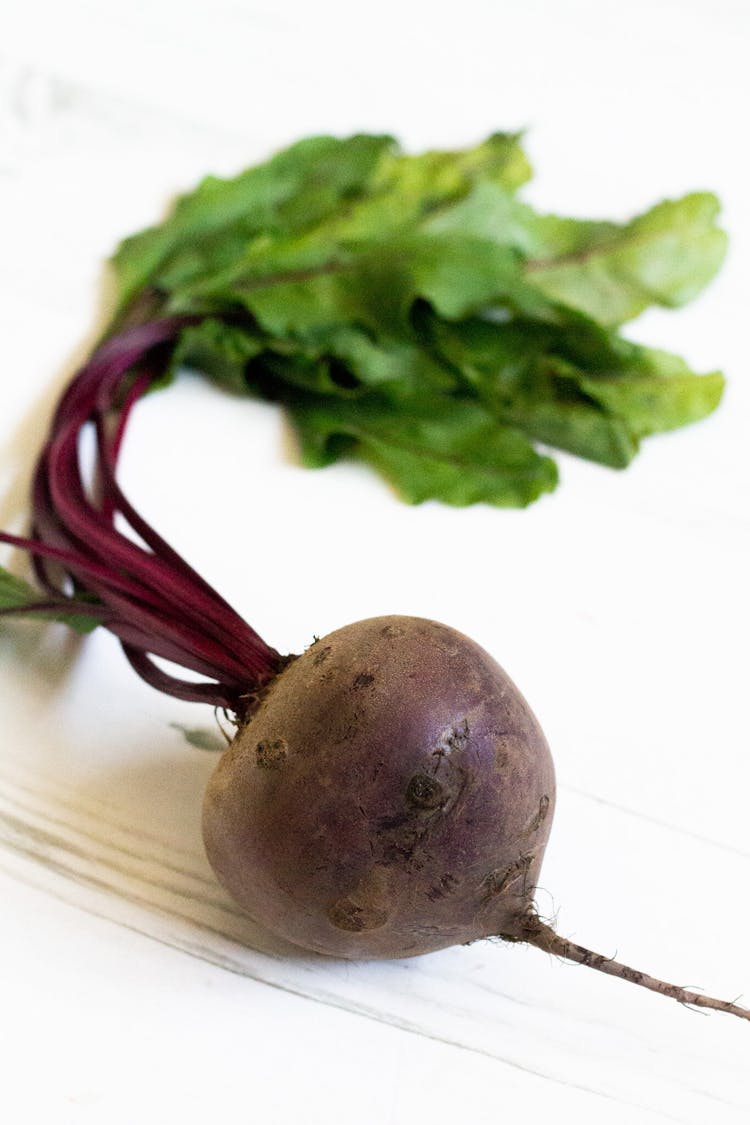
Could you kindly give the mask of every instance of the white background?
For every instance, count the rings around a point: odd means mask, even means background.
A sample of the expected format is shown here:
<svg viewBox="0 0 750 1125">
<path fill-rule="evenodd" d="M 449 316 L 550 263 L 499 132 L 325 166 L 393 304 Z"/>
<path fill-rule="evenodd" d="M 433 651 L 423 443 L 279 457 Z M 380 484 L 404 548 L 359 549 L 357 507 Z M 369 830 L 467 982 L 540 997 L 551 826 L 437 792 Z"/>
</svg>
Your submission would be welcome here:
<svg viewBox="0 0 750 1125">
<path fill-rule="evenodd" d="M 0 43 L 0 293 L 3 357 L 0 385 L 0 526 L 23 527 L 29 473 L 55 397 L 94 337 L 107 299 L 101 264 L 121 236 L 158 218 L 170 197 L 209 171 L 231 173 L 306 132 L 393 131 L 411 148 L 469 144 L 495 129 L 524 128 L 537 175 L 525 196 L 542 208 L 622 219 L 659 198 L 707 187 L 720 193 L 732 248 L 721 278 L 688 310 L 644 315 L 632 337 L 682 352 L 699 371 L 723 367 L 730 383 L 720 412 L 703 424 L 653 441 L 624 475 L 561 456 L 561 489 L 525 512 L 404 506 L 368 470 L 344 464 L 316 474 L 297 467 L 291 435 L 275 407 L 233 400 L 191 377 L 138 407 L 127 443 L 122 480 L 139 508 L 277 648 L 296 652 L 328 629 L 381 612 L 431 615 L 468 632 L 498 657 L 533 704 L 553 746 L 561 793 L 539 899 L 564 934 L 656 974 L 721 996 L 750 998 L 747 671 L 749 537 L 747 311 L 750 235 L 746 161 L 748 8 L 741 0 L 442 4 L 164 0 L 5 0 Z M 0 1114 L 13 1125 L 153 1122 L 374 1123 L 527 1121 L 741 1123 L 750 1111 L 747 1025 L 722 1015 L 707 1016 L 530 949 L 483 943 L 397 964 L 343 964 L 291 953 L 237 914 L 203 859 L 199 828 L 201 791 L 216 758 L 188 746 L 173 724 L 211 728 L 211 711 L 158 696 L 135 678 L 107 634 L 77 644 L 61 630 L 5 623 L 0 630 Z"/>
</svg>

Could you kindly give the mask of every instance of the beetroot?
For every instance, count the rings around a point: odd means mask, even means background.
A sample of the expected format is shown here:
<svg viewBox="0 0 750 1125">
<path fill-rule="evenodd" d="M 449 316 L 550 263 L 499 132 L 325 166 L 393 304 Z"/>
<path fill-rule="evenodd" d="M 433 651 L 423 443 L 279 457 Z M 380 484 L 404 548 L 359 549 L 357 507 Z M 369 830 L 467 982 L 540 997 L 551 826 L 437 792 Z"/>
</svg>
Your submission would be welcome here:
<svg viewBox="0 0 750 1125">
<path fill-rule="evenodd" d="M 317 642 L 270 686 L 254 716 L 241 728 L 210 782 L 204 806 L 204 838 L 210 862 L 231 894 L 264 925 L 297 944 L 328 954 L 346 957 L 403 957 L 502 932 L 514 933 L 531 904 L 554 807 L 554 770 L 545 738 L 525 700 L 496 662 L 467 636 L 434 622 L 411 617 L 381 617 L 353 624 Z"/>
<path fill-rule="evenodd" d="M 124 331 L 102 345 L 70 384 L 59 404 L 33 480 L 33 534 L 27 538 L 0 533 L 0 540 L 29 550 L 43 593 L 1 608 L 0 613 L 50 614 L 102 625 L 117 635 L 134 669 L 152 685 L 180 698 L 212 703 L 234 717 L 238 733 L 209 783 L 204 812 L 205 845 L 218 876 L 242 905 L 270 929 L 305 948 L 340 957 L 402 957 L 492 935 L 529 944 L 688 1003 L 750 1019 L 748 1009 L 664 983 L 560 937 L 536 913 L 534 895 L 554 808 L 554 774 L 546 739 L 523 697 L 491 657 L 467 637 L 443 625 L 413 617 L 379 617 L 344 628 L 318 641 L 299 657 L 284 656 L 271 647 L 149 526 L 124 496 L 114 476 L 126 422 L 137 398 L 162 376 L 185 318 L 170 318 Z M 98 454 L 95 488 L 87 487 L 79 458 L 81 430 L 93 425 Z M 205 678 L 180 678 L 157 663 L 162 658 Z"/>
</svg>

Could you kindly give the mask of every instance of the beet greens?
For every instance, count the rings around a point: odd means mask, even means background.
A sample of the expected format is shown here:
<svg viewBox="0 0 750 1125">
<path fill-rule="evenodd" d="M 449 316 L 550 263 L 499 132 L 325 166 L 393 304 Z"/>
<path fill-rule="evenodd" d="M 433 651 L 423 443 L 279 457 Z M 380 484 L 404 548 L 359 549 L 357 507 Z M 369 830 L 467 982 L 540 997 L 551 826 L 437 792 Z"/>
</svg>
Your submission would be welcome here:
<svg viewBox="0 0 750 1125">
<path fill-rule="evenodd" d="M 405 154 L 389 136 L 310 137 L 228 180 L 210 177 L 177 202 L 164 223 L 124 240 L 113 260 L 122 313 L 149 294 L 159 315 L 196 315 L 181 334 L 170 372 L 184 362 L 240 393 L 260 393 L 284 404 L 298 436 L 302 463 L 319 468 L 343 457 L 357 457 L 377 469 L 406 501 L 524 507 L 556 487 L 559 473 L 550 449 L 560 449 L 616 469 L 628 466 L 645 437 L 702 419 L 718 405 L 724 384 L 719 371 L 697 376 L 680 357 L 633 343 L 620 329 L 649 306 L 678 307 L 693 299 L 717 272 L 726 250 L 726 235 L 717 225 L 718 201 L 706 191 L 664 201 L 628 222 L 587 221 L 537 212 L 518 195 L 532 173 L 518 134 L 498 133 L 468 150 Z"/>
</svg>

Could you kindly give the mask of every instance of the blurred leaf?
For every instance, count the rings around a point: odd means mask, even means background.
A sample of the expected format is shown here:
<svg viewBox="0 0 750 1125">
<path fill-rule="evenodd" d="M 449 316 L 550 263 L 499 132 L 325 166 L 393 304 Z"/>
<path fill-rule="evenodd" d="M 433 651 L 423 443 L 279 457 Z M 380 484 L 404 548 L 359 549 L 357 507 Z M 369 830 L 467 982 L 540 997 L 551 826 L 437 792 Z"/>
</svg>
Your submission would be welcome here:
<svg viewBox="0 0 750 1125">
<path fill-rule="evenodd" d="M 207 728 L 197 728 L 189 727 L 173 722 L 169 724 L 171 728 L 181 733 L 189 745 L 197 749 L 214 753 L 223 753 L 227 748 L 226 741 L 217 736 L 215 732 Z"/>
<path fill-rule="evenodd" d="M 114 258 L 124 313 L 143 305 L 201 318 L 183 332 L 164 383 L 181 363 L 192 366 L 237 392 L 258 393 L 285 403 L 297 419 L 307 463 L 325 463 L 348 452 L 376 465 L 409 500 L 438 496 L 450 503 L 524 504 L 555 485 L 555 467 L 533 445 L 553 446 L 619 469 L 630 463 L 643 437 L 702 418 L 718 404 L 724 382 L 719 372 L 698 377 L 682 360 L 625 340 L 616 328 L 651 305 L 678 306 L 693 298 L 714 275 L 724 256 L 726 237 L 717 225 L 718 201 L 708 192 L 663 202 L 628 222 L 591 221 L 537 212 L 516 194 L 531 172 L 518 134 L 498 133 L 465 150 L 404 154 L 391 136 L 310 137 L 231 179 L 208 178 L 178 202 L 164 223 L 124 241 Z"/>
<path fill-rule="evenodd" d="M 300 438 L 304 463 L 316 467 L 330 464 L 344 453 L 354 453 L 378 469 L 408 503 L 419 503 L 433 498 L 458 507 L 480 502 L 521 508 L 555 487 L 558 478 L 553 461 L 539 454 L 516 428 L 502 426 L 476 402 L 440 398 L 426 403 L 399 404 L 397 411 L 386 401 L 373 397 L 352 402 L 296 404 L 291 410 Z"/>
<path fill-rule="evenodd" d="M 525 275 L 549 297 L 583 311 L 603 324 L 615 326 L 635 317 L 651 305 L 678 307 L 695 298 L 717 272 L 725 257 L 727 242 L 726 234 L 715 225 L 720 205 L 711 193 L 695 193 L 675 201 L 664 201 L 623 227 L 613 227 L 606 236 L 602 229 L 586 230 L 587 224 L 581 224 L 580 239 L 563 253 L 528 261 Z"/>
<path fill-rule="evenodd" d="M 99 623 L 98 617 L 86 614 L 86 598 L 69 598 L 66 605 L 50 607 L 48 599 L 24 580 L 10 573 L 4 568 L 0 566 L 0 615 L 7 613 L 20 617 L 34 617 L 65 624 L 81 633 L 91 632 Z M 62 602 L 62 596 L 55 601 Z"/>
</svg>

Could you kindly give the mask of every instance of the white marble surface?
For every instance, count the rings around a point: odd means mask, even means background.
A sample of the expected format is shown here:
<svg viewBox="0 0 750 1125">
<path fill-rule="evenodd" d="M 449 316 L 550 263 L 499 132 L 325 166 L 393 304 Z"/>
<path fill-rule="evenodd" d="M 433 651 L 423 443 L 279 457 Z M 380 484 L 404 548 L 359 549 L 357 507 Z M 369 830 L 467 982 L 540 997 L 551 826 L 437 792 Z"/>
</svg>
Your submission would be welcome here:
<svg viewBox="0 0 750 1125">
<path fill-rule="evenodd" d="M 121 236 L 160 215 L 169 197 L 209 170 L 229 173 L 306 131 L 391 130 L 412 146 L 468 142 L 495 128 L 527 127 L 537 175 L 529 196 L 542 207 L 623 217 L 657 197 L 708 186 L 721 194 L 733 247 L 723 275 L 697 304 L 678 314 L 648 314 L 631 334 L 684 353 L 700 370 L 722 365 L 730 380 L 724 407 L 709 422 L 652 443 L 625 475 L 563 458 L 561 490 L 525 513 L 404 507 L 368 472 L 348 465 L 313 474 L 296 466 L 289 434 L 274 407 L 233 401 L 190 377 L 137 408 L 122 475 L 135 503 L 274 645 L 294 651 L 334 626 L 383 611 L 437 616 L 475 636 L 507 667 L 534 705 L 555 751 L 561 794 L 539 898 L 568 936 L 670 979 L 750 1001 L 747 677 L 749 526 L 747 315 L 750 231 L 744 139 L 750 18 L 743 2 L 503 3 L 344 5 L 182 0 L 97 4 L 90 0 L 5 0 L 0 43 L 0 283 L 4 361 L 0 390 L 0 525 L 21 526 L 30 467 L 54 398 L 91 338 L 104 300 L 100 263 Z M 750 1114 L 747 1025 L 720 1015 L 706 1016 L 526 948 L 484 943 L 398 964 L 345 964 L 294 955 L 241 917 L 214 882 L 199 843 L 199 798 L 214 759 L 187 746 L 173 724 L 211 727 L 210 711 L 157 696 L 133 676 L 110 637 L 95 635 L 80 645 L 59 630 L 16 624 L 0 628 L 0 1117 L 13 1125 L 224 1121 L 380 1125 L 507 1120 L 740 1125 Z"/>
</svg>

